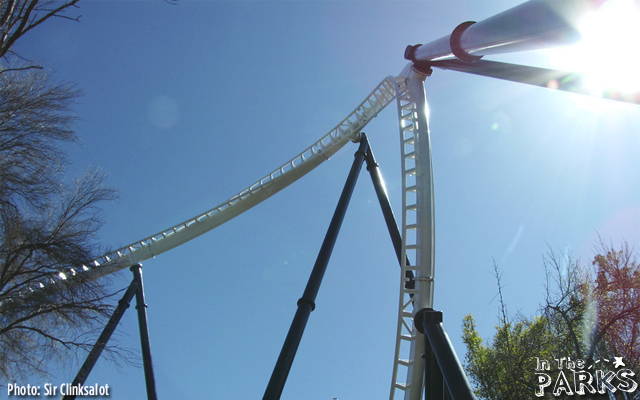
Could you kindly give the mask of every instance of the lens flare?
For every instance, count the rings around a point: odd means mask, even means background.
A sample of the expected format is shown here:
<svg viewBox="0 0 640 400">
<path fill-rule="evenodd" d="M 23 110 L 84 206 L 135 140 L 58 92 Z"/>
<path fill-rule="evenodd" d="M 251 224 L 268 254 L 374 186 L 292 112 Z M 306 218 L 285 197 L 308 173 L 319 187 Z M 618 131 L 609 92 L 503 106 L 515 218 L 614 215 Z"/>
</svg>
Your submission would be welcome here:
<svg viewBox="0 0 640 400">
<path fill-rule="evenodd" d="M 637 98 L 640 94 L 640 54 L 637 50 L 640 37 L 640 2 L 632 0 L 609 0 L 601 6 L 585 15 L 581 20 L 578 26 L 582 39 L 578 44 L 566 48 L 558 49 L 550 54 L 552 63 L 560 69 L 570 70 L 584 74 L 586 88 L 590 94 L 618 98 Z"/>
<path fill-rule="evenodd" d="M 608 90 L 633 91 L 640 91 L 640 80 L 638 72 L 640 68 L 640 56 L 637 50 L 640 33 L 640 9 L 634 0 L 613 0 L 606 3 L 597 11 L 587 15 L 579 28 L 583 38 L 584 56 L 583 62 L 590 89 L 598 93 Z"/>
</svg>

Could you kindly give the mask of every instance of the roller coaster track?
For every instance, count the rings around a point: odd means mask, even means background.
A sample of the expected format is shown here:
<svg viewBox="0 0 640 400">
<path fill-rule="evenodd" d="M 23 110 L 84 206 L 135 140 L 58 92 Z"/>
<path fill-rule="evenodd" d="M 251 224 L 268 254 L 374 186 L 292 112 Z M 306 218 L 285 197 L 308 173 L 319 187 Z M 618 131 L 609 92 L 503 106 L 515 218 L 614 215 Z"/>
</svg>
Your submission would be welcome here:
<svg viewBox="0 0 640 400">
<path fill-rule="evenodd" d="M 402 259 L 416 260 L 415 265 L 403 265 L 401 269 L 401 282 L 394 366 L 390 398 L 394 399 L 397 394 L 403 395 L 405 400 L 421 399 L 424 363 L 420 362 L 425 342 L 413 326 L 413 313 L 425 307 L 432 307 L 433 265 L 433 239 L 432 235 L 433 213 L 431 174 L 431 155 L 424 100 L 424 78 L 408 66 L 398 77 L 386 77 L 353 112 L 328 133 L 301 153 L 229 199 L 209 210 L 172 227 L 99 257 L 84 265 L 52 276 L 29 287 L 20 297 L 24 299 L 39 292 L 54 289 L 59 282 L 72 283 L 74 276 L 81 276 L 85 279 L 96 279 L 132 266 L 172 249 L 209 231 L 248 210 L 299 179 L 319 165 L 350 141 L 358 141 L 361 130 L 388 105 L 396 98 L 400 126 L 403 187 Z M 399 377 L 407 375 L 406 381 L 402 383 Z M 0 311 L 4 307 L 0 301 Z"/>
<path fill-rule="evenodd" d="M 215 207 L 205 212 L 160 232 L 103 255 L 74 270 L 54 276 L 49 283 L 53 283 L 57 279 L 67 279 L 69 274 L 74 275 L 78 273 L 91 274 L 91 278 L 98 278 L 129 267 L 156 256 L 187 242 L 221 225 L 255 206 L 299 179 L 328 159 L 350 141 L 357 141 L 359 132 L 389 104 L 395 99 L 398 88 L 395 77 L 388 77 L 380 83 L 358 107 L 334 128 L 302 152 L 259 180 Z M 48 283 L 41 282 L 36 285 L 42 287 Z"/>
<path fill-rule="evenodd" d="M 362 129 L 396 98 L 400 130 L 402 185 L 402 244 L 400 260 L 410 260 L 401 265 L 400 293 L 398 307 L 397 330 L 390 399 L 421 400 L 425 366 L 422 358 L 426 341 L 413 324 L 416 313 L 433 309 L 434 264 L 434 212 L 431 150 L 424 87 L 425 74 L 418 71 L 436 67 L 545 87 L 552 81 L 563 83 L 556 89 L 595 95 L 579 88 L 577 74 L 541 68 L 479 60 L 484 55 L 546 48 L 572 43 L 578 38 L 575 21 L 593 5 L 602 2 L 576 0 L 561 2 L 550 0 L 532 0 L 479 22 L 463 22 L 450 34 L 424 45 L 408 46 L 404 57 L 412 62 L 396 77 L 386 77 L 351 114 L 326 135 L 292 159 L 220 205 L 170 228 L 102 256 L 80 267 L 56 274 L 34 284 L 14 299 L 0 301 L 0 314 L 10 302 L 28 301 L 29 296 L 66 286 L 60 284 L 83 281 L 73 276 L 95 279 L 134 265 L 174 248 L 216 227 L 248 210 L 299 179 L 319 165 L 350 141 L 358 141 Z M 638 93 L 628 98 L 613 96 L 614 99 L 640 104 Z"/>
</svg>

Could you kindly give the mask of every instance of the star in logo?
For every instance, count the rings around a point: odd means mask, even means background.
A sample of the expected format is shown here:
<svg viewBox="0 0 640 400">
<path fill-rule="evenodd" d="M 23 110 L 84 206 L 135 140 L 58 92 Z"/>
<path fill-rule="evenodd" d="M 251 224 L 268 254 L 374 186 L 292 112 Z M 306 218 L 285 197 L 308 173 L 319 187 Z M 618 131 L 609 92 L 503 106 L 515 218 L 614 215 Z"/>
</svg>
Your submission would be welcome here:
<svg viewBox="0 0 640 400">
<path fill-rule="evenodd" d="M 623 357 L 614 357 L 614 368 L 618 368 L 622 366 L 625 366 L 624 362 L 622 360 Z"/>
</svg>

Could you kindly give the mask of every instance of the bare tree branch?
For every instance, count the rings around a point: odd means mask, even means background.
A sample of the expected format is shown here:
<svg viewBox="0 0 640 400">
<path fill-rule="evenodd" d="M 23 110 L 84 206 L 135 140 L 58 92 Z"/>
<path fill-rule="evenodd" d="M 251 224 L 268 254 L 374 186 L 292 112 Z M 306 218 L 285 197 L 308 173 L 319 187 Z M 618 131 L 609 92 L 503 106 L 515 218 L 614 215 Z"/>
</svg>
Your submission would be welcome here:
<svg viewBox="0 0 640 400">
<path fill-rule="evenodd" d="M 59 144 L 77 140 L 72 126 L 76 118 L 71 114 L 71 107 L 79 93 L 72 85 L 57 84 L 40 71 L 31 70 L 0 74 L 0 310 L 0 377 L 10 379 L 45 372 L 45 361 L 56 358 L 70 347 L 84 348 L 89 344 L 75 339 L 79 334 L 103 324 L 110 314 L 112 294 L 107 281 L 88 281 L 79 276 L 72 277 L 78 284 L 71 285 L 62 279 L 58 285 L 25 300 L 16 301 L 31 286 L 62 273 L 68 274 L 71 269 L 91 260 L 105 251 L 93 243 L 93 235 L 101 225 L 98 205 L 115 198 L 114 190 L 104 185 L 104 175 L 98 170 L 89 171 L 72 185 L 62 179 L 67 159 Z"/>
<path fill-rule="evenodd" d="M 1 3 L 2 10 L 2 15 L 0 18 L 0 58 L 4 58 L 15 43 L 19 39 L 25 34 L 49 19 L 54 17 L 74 20 L 78 21 L 80 16 L 72 17 L 64 14 L 68 9 L 77 7 L 78 0 L 57 1 L 55 0 L 28 0 L 24 1 L 8 0 Z"/>
</svg>

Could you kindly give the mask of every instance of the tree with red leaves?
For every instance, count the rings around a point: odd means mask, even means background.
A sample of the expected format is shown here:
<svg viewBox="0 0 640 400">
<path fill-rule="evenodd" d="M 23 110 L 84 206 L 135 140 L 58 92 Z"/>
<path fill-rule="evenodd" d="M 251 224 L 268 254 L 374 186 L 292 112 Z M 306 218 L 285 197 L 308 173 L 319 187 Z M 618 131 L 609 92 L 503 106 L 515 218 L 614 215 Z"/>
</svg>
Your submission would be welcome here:
<svg viewBox="0 0 640 400">
<path fill-rule="evenodd" d="M 502 316 L 491 343 L 484 344 L 478 333 L 472 316 L 466 316 L 463 325 L 463 339 L 467 347 L 466 370 L 476 387 L 476 394 L 479 399 L 503 400 L 530 399 L 540 391 L 539 360 L 551 360 L 552 370 L 548 375 L 557 376 L 563 369 L 556 364 L 559 359 L 584 362 L 584 373 L 594 377 L 598 367 L 619 372 L 622 367 L 635 373 L 635 381 L 617 382 L 619 390 L 592 394 L 586 398 L 630 400 L 640 400 L 637 376 L 640 372 L 640 265 L 637 254 L 624 242 L 619 250 L 601 243 L 590 269 L 565 254 L 561 256 L 551 250 L 545 259 L 547 281 L 545 301 L 542 305 L 540 315 L 532 318 L 522 316 L 510 317 L 502 300 L 500 275 L 496 267 Z M 549 391 L 555 386 L 551 383 L 543 398 L 558 398 Z M 573 398 L 576 394 L 561 398 Z"/>
<path fill-rule="evenodd" d="M 597 343 L 604 340 L 605 351 L 612 356 L 624 357 L 625 362 L 636 366 L 640 365 L 640 266 L 637 259 L 625 242 L 622 249 L 617 251 L 611 248 L 595 257 L 593 264 L 596 268 L 595 286 L 593 290 L 593 299 L 597 302 L 598 316 L 598 322 L 593 333 L 593 342 Z"/>
</svg>

